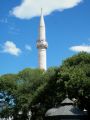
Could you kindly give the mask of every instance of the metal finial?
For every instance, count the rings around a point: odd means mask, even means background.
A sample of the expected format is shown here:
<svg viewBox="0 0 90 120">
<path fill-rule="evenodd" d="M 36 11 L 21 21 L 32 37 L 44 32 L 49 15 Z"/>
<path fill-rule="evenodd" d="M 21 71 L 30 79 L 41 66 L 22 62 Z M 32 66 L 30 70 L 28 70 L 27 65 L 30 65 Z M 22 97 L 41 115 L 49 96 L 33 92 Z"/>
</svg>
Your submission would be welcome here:
<svg viewBox="0 0 90 120">
<path fill-rule="evenodd" d="M 68 98 L 68 94 L 66 94 L 67 99 Z"/>
<path fill-rule="evenodd" d="M 43 8 L 41 8 L 41 15 L 43 11 Z"/>
</svg>

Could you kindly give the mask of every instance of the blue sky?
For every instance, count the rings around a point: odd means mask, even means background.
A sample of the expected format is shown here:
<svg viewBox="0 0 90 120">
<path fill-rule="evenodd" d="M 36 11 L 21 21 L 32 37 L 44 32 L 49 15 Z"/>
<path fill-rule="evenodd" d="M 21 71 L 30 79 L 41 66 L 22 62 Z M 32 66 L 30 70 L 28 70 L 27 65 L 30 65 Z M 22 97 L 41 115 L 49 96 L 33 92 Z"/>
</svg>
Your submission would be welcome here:
<svg viewBox="0 0 90 120">
<path fill-rule="evenodd" d="M 28 67 L 33 68 L 37 68 L 38 66 L 38 51 L 36 47 L 36 42 L 38 38 L 39 21 L 40 17 L 40 9 L 43 8 L 43 12 L 45 16 L 46 32 L 47 40 L 49 47 L 48 45 L 47 54 L 47 67 L 54 66 L 59 66 L 62 62 L 65 59 L 81 51 L 85 51 L 89 53 L 90 53 L 90 0 L 53 0 L 52 2 L 47 0 L 17 0 L 0 0 L 0 74 L 13 73 L 17 73 L 21 70 Z"/>
</svg>

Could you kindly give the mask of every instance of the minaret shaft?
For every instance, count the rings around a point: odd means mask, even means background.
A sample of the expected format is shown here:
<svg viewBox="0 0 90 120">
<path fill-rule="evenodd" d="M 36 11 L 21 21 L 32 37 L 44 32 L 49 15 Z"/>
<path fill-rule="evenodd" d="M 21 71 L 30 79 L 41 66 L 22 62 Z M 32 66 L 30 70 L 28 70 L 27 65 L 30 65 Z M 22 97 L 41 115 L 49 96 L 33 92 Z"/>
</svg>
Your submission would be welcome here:
<svg viewBox="0 0 90 120">
<path fill-rule="evenodd" d="M 39 68 L 42 69 L 46 70 L 47 69 L 46 66 L 46 49 L 39 49 L 38 52 L 38 59 L 39 63 L 37 64 L 39 64 Z"/>
<path fill-rule="evenodd" d="M 46 50 L 48 46 L 48 42 L 47 44 L 46 39 L 45 25 L 43 14 L 41 9 L 41 16 L 40 20 L 39 33 L 39 37 L 37 42 L 38 54 L 38 60 L 39 68 L 42 69 L 46 70 L 47 69 L 46 60 Z"/>
</svg>

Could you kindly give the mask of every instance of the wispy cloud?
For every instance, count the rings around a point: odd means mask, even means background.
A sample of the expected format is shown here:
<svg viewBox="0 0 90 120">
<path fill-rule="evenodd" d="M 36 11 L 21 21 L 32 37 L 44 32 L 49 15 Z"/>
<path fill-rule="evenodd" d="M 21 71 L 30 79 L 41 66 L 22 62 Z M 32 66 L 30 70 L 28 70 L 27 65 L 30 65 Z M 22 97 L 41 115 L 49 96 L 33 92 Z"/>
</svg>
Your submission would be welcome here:
<svg viewBox="0 0 90 120">
<path fill-rule="evenodd" d="M 7 53 L 15 56 L 19 56 L 21 52 L 21 49 L 17 47 L 15 43 L 11 41 L 6 41 L 2 46 L 2 51 L 0 52 L 5 53 Z"/>
<path fill-rule="evenodd" d="M 8 22 L 7 18 L 2 18 L 4 19 L 0 19 L 0 23 L 8 23 Z"/>
<path fill-rule="evenodd" d="M 37 16 L 41 15 L 40 14 L 40 10 L 41 8 L 45 9 L 43 11 L 44 15 L 47 15 L 56 10 L 61 11 L 65 10 L 66 9 L 72 8 L 76 6 L 84 0 L 23 0 L 21 4 L 20 5 L 13 8 L 10 12 L 10 14 L 11 14 L 19 18 L 23 19 L 27 19 Z"/>
<path fill-rule="evenodd" d="M 8 28 L 8 33 L 17 35 L 18 34 L 20 33 L 20 29 L 18 28 L 17 24 L 16 24 L 12 21 L 8 19 L 10 17 L 8 16 L 4 18 L 2 18 L 0 19 L 0 23 L 3 24 L 7 24 Z"/>
<path fill-rule="evenodd" d="M 88 38 L 89 43 L 90 42 L 90 38 Z"/>
<path fill-rule="evenodd" d="M 32 49 L 30 45 L 26 44 L 25 47 L 26 50 L 31 51 L 32 51 Z"/>
<path fill-rule="evenodd" d="M 18 35 L 16 34 L 20 34 L 20 29 L 14 25 L 9 25 L 9 29 L 8 33 Z"/>
<path fill-rule="evenodd" d="M 75 52 L 86 52 L 90 53 L 90 45 L 80 45 L 78 46 L 74 46 L 70 47 L 70 51 L 71 50 Z"/>
</svg>

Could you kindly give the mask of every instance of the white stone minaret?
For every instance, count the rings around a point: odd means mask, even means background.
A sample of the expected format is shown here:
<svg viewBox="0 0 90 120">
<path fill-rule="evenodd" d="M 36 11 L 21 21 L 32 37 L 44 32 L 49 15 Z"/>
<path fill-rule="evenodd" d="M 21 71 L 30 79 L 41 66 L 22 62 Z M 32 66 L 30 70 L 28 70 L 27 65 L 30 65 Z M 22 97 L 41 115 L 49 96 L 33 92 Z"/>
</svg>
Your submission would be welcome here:
<svg viewBox="0 0 90 120">
<path fill-rule="evenodd" d="M 42 10 L 41 8 L 41 15 L 40 20 L 39 33 L 39 37 L 37 42 L 38 54 L 38 60 L 39 68 L 42 69 L 46 70 L 47 69 L 47 65 L 46 62 L 47 64 L 46 59 L 46 50 L 48 46 L 48 43 L 46 41 L 46 37 L 45 28 L 45 24 Z"/>
</svg>

